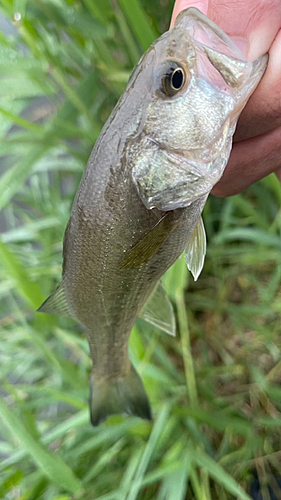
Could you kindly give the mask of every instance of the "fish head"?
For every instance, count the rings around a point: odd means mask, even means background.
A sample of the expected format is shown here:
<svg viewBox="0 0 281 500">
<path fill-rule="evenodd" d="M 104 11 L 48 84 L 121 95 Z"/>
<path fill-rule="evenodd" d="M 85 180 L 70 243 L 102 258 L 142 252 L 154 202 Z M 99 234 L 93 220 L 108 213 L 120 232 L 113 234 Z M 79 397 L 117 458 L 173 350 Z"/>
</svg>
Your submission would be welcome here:
<svg viewBox="0 0 281 500">
<path fill-rule="evenodd" d="M 139 84 L 142 77 L 145 104 L 139 129 L 130 144 L 129 160 L 132 171 L 133 180 L 141 198 L 147 208 L 157 208 L 161 210 L 169 210 L 190 205 L 193 201 L 209 193 L 222 175 L 230 154 L 233 136 L 239 115 L 262 76 L 267 64 L 267 55 L 249 63 L 238 48 L 222 30 L 195 8 L 184 10 L 177 18 L 175 27 L 160 37 L 149 49 L 142 60 L 134 84 Z"/>
</svg>

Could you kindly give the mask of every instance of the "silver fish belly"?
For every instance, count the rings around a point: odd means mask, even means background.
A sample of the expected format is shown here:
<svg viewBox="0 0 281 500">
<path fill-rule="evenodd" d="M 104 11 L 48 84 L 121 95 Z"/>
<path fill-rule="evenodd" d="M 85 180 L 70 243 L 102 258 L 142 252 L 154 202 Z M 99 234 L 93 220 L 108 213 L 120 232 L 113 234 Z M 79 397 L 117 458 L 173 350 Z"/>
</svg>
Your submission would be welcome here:
<svg viewBox="0 0 281 500">
<path fill-rule="evenodd" d="M 171 306 L 163 288 L 158 283 L 161 277 L 184 251 L 188 267 L 197 280 L 203 266 L 206 243 L 201 213 L 210 191 L 222 175 L 230 153 L 233 135 L 239 114 L 260 80 L 267 65 L 267 55 L 253 62 L 249 62 L 223 31 L 195 8 L 184 10 L 177 18 L 174 28 L 157 39 L 143 56 L 133 72 L 125 92 L 104 127 L 91 155 L 76 196 L 64 239 L 62 280 L 56 291 L 39 308 L 40 312 L 71 316 L 84 325 L 93 364 L 91 383 L 91 421 L 95 426 L 114 413 L 133 414 L 151 420 L 150 405 L 141 380 L 128 358 L 128 338 L 138 315 L 174 335 L 175 325 Z M 157 306 L 159 298 L 163 308 Z"/>
</svg>

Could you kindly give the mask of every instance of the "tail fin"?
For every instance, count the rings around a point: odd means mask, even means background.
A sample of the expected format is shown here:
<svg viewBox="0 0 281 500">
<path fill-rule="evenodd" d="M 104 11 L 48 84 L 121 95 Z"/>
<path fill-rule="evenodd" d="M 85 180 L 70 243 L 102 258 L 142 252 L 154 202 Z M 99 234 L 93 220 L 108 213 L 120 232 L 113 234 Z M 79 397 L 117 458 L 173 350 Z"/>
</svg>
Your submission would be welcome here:
<svg viewBox="0 0 281 500">
<path fill-rule="evenodd" d="M 92 374 L 91 382 L 90 403 L 91 421 L 93 426 L 97 426 L 109 416 L 113 414 L 122 414 L 135 415 L 148 420 L 152 419 L 149 401 L 144 388 L 140 377 L 132 365 L 129 372 L 126 376 L 121 376 L 115 379 L 96 380 Z"/>
</svg>

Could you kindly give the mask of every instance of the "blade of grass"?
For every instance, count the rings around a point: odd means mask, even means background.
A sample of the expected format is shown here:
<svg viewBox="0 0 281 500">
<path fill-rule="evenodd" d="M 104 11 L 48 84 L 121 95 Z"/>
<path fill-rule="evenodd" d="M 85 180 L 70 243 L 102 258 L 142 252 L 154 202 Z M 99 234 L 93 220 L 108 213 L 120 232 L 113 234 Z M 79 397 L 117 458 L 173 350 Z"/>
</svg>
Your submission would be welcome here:
<svg viewBox="0 0 281 500">
<path fill-rule="evenodd" d="M 220 484 L 231 494 L 242 500 L 251 500 L 249 496 L 242 489 L 235 479 L 228 474 L 222 467 L 209 456 L 200 450 L 195 450 L 194 453 L 193 458 L 199 467 L 205 468 L 209 473 L 210 476 Z"/>
<path fill-rule="evenodd" d="M 42 443 L 47 445 L 66 435 L 70 430 L 77 430 L 77 428 L 82 427 L 88 424 L 90 419 L 89 414 L 88 408 L 77 412 L 77 413 L 61 423 L 46 435 L 42 437 Z M 0 464 L 0 471 L 10 466 L 19 462 L 28 455 L 28 449 L 22 449 L 15 453 L 10 457 L 4 460 Z"/>
<path fill-rule="evenodd" d="M 136 500 L 138 496 L 142 484 L 142 480 L 158 441 L 165 426 L 169 413 L 169 406 L 167 403 L 162 409 L 159 415 L 157 420 L 154 425 L 150 436 L 147 444 L 144 451 L 134 478 L 134 482 L 132 483 L 131 488 L 126 500 Z"/>
<path fill-rule="evenodd" d="M 139 464 L 143 451 L 142 449 L 138 449 L 129 460 L 123 476 L 119 487 L 120 491 L 124 491 L 124 497 L 129 488 L 131 486 L 130 485 L 133 481 L 134 475 L 135 477 L 136 470 Z"/>
<path fill-rule="evenodd" d="M 119 3 L 122 9 L 129 21 L 131 27 L 143 50 L 146 50 L 151 44 L 158 36 L 158 34 L 149 23 L 147 19 L 143 8 L 138 0 L 118 0 Z"/>
<path fill-rule="evenodd" d="M 40 132 L 41 132 L 41 126 L 38 125 L 28 121 L 6 110 L 1 107 L 0 108 L 0 114 L 1 114 L 10 120 L 15 124 L 28 130 L 36 134 Z"/>
<path fill-rule="evenodd" d="M 81 493 L 83 489 L 80 481 L 64 461 L 57 455 L 51 452 L 40 443 L 35 440 L 28 430 L 15 414 L 2 399 L 0 402 L 0 415 L 4 423 L 14 437 L 18 440 L 31 456 L 36 464 L 49 479 L 60 488 L 74 494 Z"/>
<path fill-rule="evenodd" d="M 137 63 L 141 55 L 141 54 L 137 47 L 133 36 L 132 35 L 128 25 L 122 11 L 121 10 L 117 2 L 117 0 L 113 1 L 113 7 L 118 24 L 122 33 L 127 46 L 128 52 L 133 66 Z"/>
<path fill-rule="evenodd" d="M 188 391 L 188 395 L 191 409 L 198 406 L 198 399 L 195 374 L 191 349 L 190 336 L 186 311 L 186 307 L 184 299 L 184 290 L 183 286 L 178 286 L 175 293 L 176 299 L 177 308 L 181 341 L 185 372 L 186 383 Z M 186 266 L 185 267 L 184 272 L 187 273 Z"/>
<path fill-rule="evenodd" d="M 270 247 L 275 247 L 280 249 L 281 245 L 281 241 L 280 237 L 275 234 L 270 234 L 267 232 L 260 229 L 250 228 L 233 228 L 230 230 L 226 230 L 216 235 L 213 239 L 213 244 L 220 244 L 224 243 L 228 241 L 236 241 L 234 240 L 248 241 L 254 243 L 263 245 L 267 245 Z"/>
<path fill-rule="evenodd" d="M 262 179 L 261 183 L 263 183 L 263 184 L 271 189 L 272 193 L 274 193 L 278 201 L 279 205 L 281 205 L 281 193 L 280 182 L 279 180 L 274 173 L 273 173 Z"/>
<path fill-rule="evenodd" d="M 104 2 L 100 2 L 99 0 L 83 0 L 85 4 L 88 8 L 94 18 L 98 19 L 103 25 L 106 25 L 108 21 L 108 14 L 107 10 L 108 6 L 108 1 Z"/>
<path fill-rule="evenodd" d="M 57 68 L 53 68 L 53 74 L 56 80 L 63 90 L 68 98 L 73 104 L 87 119 L 90 127 L 95 127 L 95 124 L 92 118 L 92 116 L 88 108 L 84 102 L 80 99 L 79 95 L 76 90 L 70 86 L 65 77 L 63 73 Z"/>
<path fill-rule="evenodd" d="M 4 173 L 0 179 L 0 210 L 4 208 L 8 203 L 16 192 L 21 188 L 23 184 L 26 179 L 31 173 L 33 168 L 37 161 L 42 158 L 49 148 L 46 146 L 36 146 L 31 148 L 27 155 L 13 167 Z"/>
<path fill-rule="evenodd" d="M 44 298 L 39 288 L 35 283 L 30 280 L 28 272 L 24 268 L 17 258 L 4 242 L 0 239 L 0 252 L 1 260 L 9 272 L 10 276 L 13 277 L 17 284 L 17 289 L 25 299 L 27 299 L 33 308 L 37 308 L 39 303 L 43 302 Z"/>
<path fill-rule="evenodd" d="M 125 444 L 125 440 L 123 437 L 106 450 L 95 463 L 92 467 L 90 467 L 88 471 L 84 477 L 84 484 L 90 483 L 97 476 L 102 474 L 106 465 L 112 460 L 117 457 L 119 453 Z"/>
<path fill-rule="evenodd" d="M 177 470 L 169 474 L 166 474 L 163 480 L 161 490 L 161 494 L 159 498 L 170 500 L 184 500 L 186 497 L 187 485 L 192 459 L 190 453 L 186 453 L 182 458 L 181 467 Z"/>
<path fill-rule="evenodd" d="M 206 500 L 204 493 L 204 491 L 199 481 L 197 471 L 194 465 L 192 464 L 190 468 L 190 479 L 196 500 Z"/>
<path fill-rule="evenodd" d="M 74 388 L 79 389 L 83 389 L 85 386 L 85 381 L 76 368 L 68 359 L 65 359 L 50 348 L 48 344 L 44 338 L 38 336 L 38 331 L 35 331 L 26 325 L 22 339 L 25 335 L 28 340 L 31 340 L 32 344 L 36 345 L 43 353 L 45 358 L 58 373 L 60 373 L 64 381 L 69 383 Z"/>
</svg>

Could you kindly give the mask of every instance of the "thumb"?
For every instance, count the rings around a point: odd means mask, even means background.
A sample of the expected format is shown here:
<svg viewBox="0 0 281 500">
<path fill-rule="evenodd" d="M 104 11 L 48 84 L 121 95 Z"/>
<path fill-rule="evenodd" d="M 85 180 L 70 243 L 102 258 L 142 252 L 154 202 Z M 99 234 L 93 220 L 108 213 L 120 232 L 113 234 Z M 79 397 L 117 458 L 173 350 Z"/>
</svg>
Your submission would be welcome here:
<svg viewBox="0 0 281 500">
<path fill-rule="evenodd" d="M 201 11 L 203 14 L 207 15 L 209 0 L 176 0 L 173 11 L 171 23 L 170 28 L 174 27 L 175 20 L 179 13 L 184 10 L 190 7 L 194 7 Z"/>
</svg>

